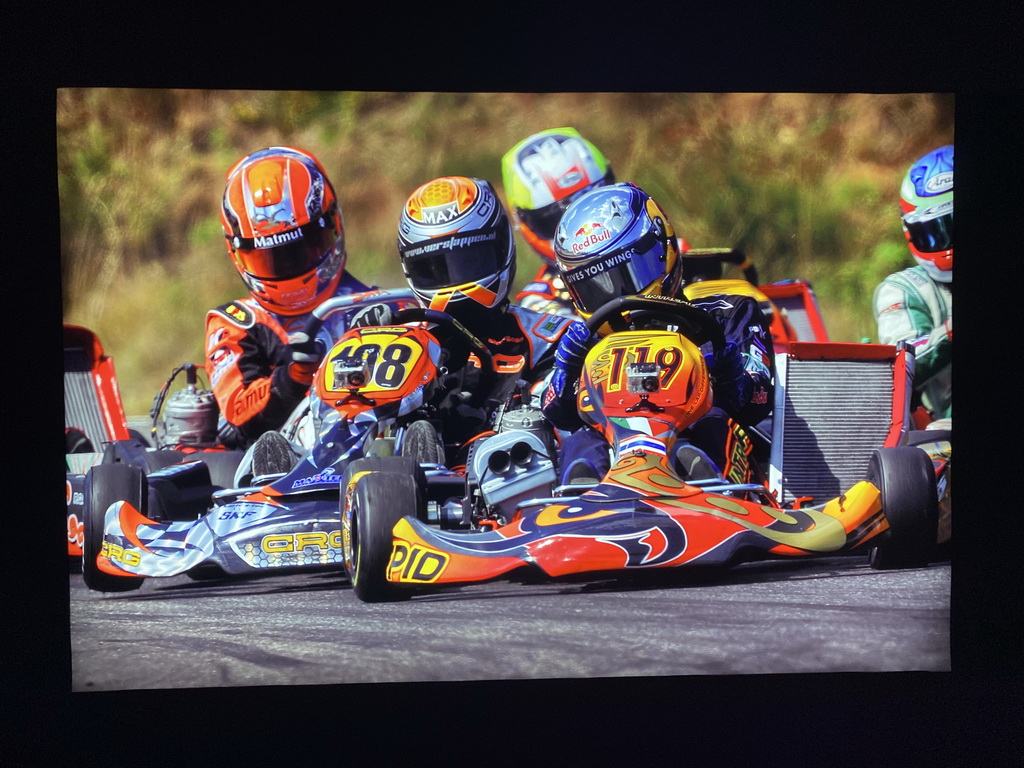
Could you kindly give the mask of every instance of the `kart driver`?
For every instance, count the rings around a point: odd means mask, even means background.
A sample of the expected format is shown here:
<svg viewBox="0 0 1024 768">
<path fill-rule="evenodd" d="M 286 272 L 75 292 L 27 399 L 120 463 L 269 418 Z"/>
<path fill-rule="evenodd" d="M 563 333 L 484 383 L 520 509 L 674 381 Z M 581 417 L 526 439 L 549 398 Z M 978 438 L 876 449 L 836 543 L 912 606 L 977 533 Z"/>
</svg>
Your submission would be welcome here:
<svg viewBox="0 0 1024 768">
<path fill-rule="evenodd" d="M 929 152 L 911 166 L 902 180 L 900 205 L 903 232 L 915 265 L 888 276 L 874 289 L 873 311 L 877 325 L 879 341 L 884 344 L 908 343 L 915 353 L 915 392 L 933 420 L 951 419 L 952 305 L 953 232 L 953 145 L 948 145 Z"/>
<path fill-rule="evenodd" d="M 516 251 L 511 222 L 488 180 L 451 175 L 427 182 L 413 192 L 403 208 L 398 229 L 398 248 L 405 279 L 423 306 L 449 314 L 489 348 L 498 378 L 483 408 L 471 408 L 467 402 L 480 376 L 480 360 L 473 354 L 460 365 L 454 363 L 444 379 L 436 400 L 445 443 L 457 453 L 472 439 L 485 433 L 493 410 L 511 396 L 520 380 L 533 385 L 552 366 L 555 348 L 571 322 L 570 318 L 539 312 L 509 303 L 509 293 L 516 270 Z M 367 308 L 364 316 L 353 321 L 353 325 L 388 325 L 391 312 L 376 305 Z M 448 455 L 445 463 L 458 464 L 455 456 Z"/>
<path fill-rule="evenodd" d="M 517 227 L 526 241 L 541 257 L 543 264 L 531 283 L 527 284 L 514 300 L 517 305 L 538 311 L 573 316 L 575 311 L 571 296 L 560 278 L 553 248 L 555 229 L 562 214 L 570 203 L 590 189 L 614 183 L 614 174 L 608 162 L 600 151 L 572 127 L 541 130 L 513 146 L 501 160 L 503 185 Z"/>
<path fill-rule="evenodd" d="M 302 332 L 313 309 L 328 298 L 371 290 L 346 271 L 345 235 L 342 215 L 333 187 L 319 161 L 308 151 L 279 146 L 259 150 L 239 160 L 229 171 L 220 214 L 228 252 L 250 294 L 209 311 L 206 322 L 206 369 L 222 416 L 217 440 L 229 448 L 247 448 L 262 434 L 281 427 L 308 390 L 324 350 Z"/>
<path fill-rule="evenodd" d="M 556 229 L 554 250 L 560 271 L 573 298 L 575 309 L 584 319 L 612 299 L 628 295 L 666 296 L 683 299 L 683 265 L 672 223 L 651 197 L 633 183 L 619 183 L 589 191 L 569 206 Z M 714 294 L 692 299 L 690 303 L 708 311 L 723 328 L 727 346 L 714 356 L 708 343 L 703 349 L 712 381 L 714 403 L 710 411 L 682 434 L 689 441 L 675 454 L 683 475 L 693 479 L 729 476 L 731 468 L 726 449 L 733 436 L 733 422 L 742 426 L 754 426 L 769 416 L 773 406 L 772 342 L 765 317 L 752 295 Z M 555 372 L 543 397 L 544 413 L 558 428 L 573 432 L 563 443 L 561 459 L 562 482 L 602 478 L 610 465 L 608 444 L 598 431 L 584 424 L 576 409 L 576 391 L 585 356 L 595 340 L 584 323 L 576 321 L 565 332 L 556 353 Z M 598 228 L 610 235 L 603 238 L 589 236 Z M 629 253 L 627 260 L 616 258 Z"/>
</svg>

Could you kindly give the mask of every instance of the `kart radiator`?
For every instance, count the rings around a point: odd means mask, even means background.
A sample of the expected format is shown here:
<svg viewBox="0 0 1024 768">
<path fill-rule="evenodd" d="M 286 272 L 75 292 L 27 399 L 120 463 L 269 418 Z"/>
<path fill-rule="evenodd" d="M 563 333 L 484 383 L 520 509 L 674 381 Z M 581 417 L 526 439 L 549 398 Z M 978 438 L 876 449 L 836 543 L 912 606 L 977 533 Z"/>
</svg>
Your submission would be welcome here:
<svg viewBox="0 0 1024 768">
<path fill-rule="evenodd" d="M 111 358 L 104 353 L 94 333 L 82 328 L 64 325 L 64 383 L 65 427 L 74 427 L 82 430 L 98 452 L 106 441 L 128 438 L 128 431 L 117 387 Z"/>
<path fill-rule="evenodd" d="M 831 343 L 795 343 L 789 353 L 776 356 L 776 394 L 772 425 L 772 440 L 769 485 L 784 505 L 800 497 L 811 497 L 815 506 L 838 496 L 865 478 L 871 451 L 882 446 L 899 444 L 905 434 L 909 420 L 910 371 L 913 367 L 911 352 L 886 345 Z"/>
<path fill-rule="evenodd" d="M 796 334 L 796 338 L 802 340 L 812 340 L 816 338 L 815 331 L 811 323 L 809 314 L 805 305 L 805 301 L 802 296 L 786 296 L 773 298 L 772 301 L 780 311 L 785 312 L 786 317 Z"/>
<path fill-rule="evenodd" d="M 97 449 L 105 442 L 109 440 L 101 413 L 100 406 L 92 380 L 91 360 L 82 349 L 66 349 L 64 353 L 64 381 L 65 427 L 76 427 L 82 430 Z"/>
<path fill-rule="evenodd" d="M 803 281 L 784 281 L 760 286 L 760 290 L 768 297 L 778 310 L 784 314 L 795 335 L 795 340 L 806 342 L 815 341 L 824 342 L 829 340 L 817 302 L 810 284 Z"/>
</svg>

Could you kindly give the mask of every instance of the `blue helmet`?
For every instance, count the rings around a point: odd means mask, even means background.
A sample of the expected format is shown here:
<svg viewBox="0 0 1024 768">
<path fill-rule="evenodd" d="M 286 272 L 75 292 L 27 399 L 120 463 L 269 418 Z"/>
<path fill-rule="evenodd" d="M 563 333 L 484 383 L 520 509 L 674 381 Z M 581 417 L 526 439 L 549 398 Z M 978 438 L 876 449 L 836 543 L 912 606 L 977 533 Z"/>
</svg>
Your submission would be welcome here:
<svg viewBox="0 0 1024 768">
<path fill-rule="evenodd" d="M 555 233 L 554 249 L 559 271 L 579 313 L 586 318 L 610 300 L 625 295 L 656 295 L 675 296 L 681 286 L 682 273 L 677 240 L 671 223 L 665 213 L 650 196 L 633 183 L 623 182 L 592 189 L 571 203 L 561 218 Z"/>
<path fill-rule="evenodd" d="M 914 163 L 905 175 L 901 187 L 901 221 L 908 246 L 916 262 L 935 280 L 942 282 L 952 282 L 953 252 L 953 168 L 954 146 L 948 145 L 929 152 Z"/>
</svg>

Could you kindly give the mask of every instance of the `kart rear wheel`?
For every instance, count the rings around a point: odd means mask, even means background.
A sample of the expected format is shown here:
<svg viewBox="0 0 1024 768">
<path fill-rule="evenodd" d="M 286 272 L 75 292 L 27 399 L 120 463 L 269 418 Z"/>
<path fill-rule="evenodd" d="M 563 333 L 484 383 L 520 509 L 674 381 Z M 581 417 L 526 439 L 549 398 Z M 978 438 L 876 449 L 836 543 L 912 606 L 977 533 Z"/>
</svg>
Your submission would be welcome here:
<svg viewBox="0 0 1024 768">
<path fill-rule="evenodd" d="M 117 501 L 127 501 L 144 515 L 147 496 L 147 482 L 144 470 L 133 465 L 120 463 L 98 465 L 91 468 L 86 476 L 83 509 L 84 538 L 82 568 L 83 580 L 90 589 L 103 592 L 125 592 L 139 589 L 144 581 L 144 577 L 128 577 L 114 576 L 101 571 L 96 564 L 96 559 L 102 548 L 105 513 L 109 506 Z"/>
<path fill-rule="evenodd" d="M 226 450 L 224 451 L 214 451 L 195 453 L 188 456 L 183 460 L 200 460 L 208 467 L 212 485 L 221 489 L 234 488 L 234 477 L 245 451 L 235 450 Z"/>
<path fill-rule="evenodd" d="M 144 461 L 147 474 L 181 462 L 188 459 L 185 455 L 177 451 L 170 449 L 161 449 L 152 451 L 146 451 L 141 454 Z"/>
<path fill-rule="evenodd" d="M 938 502 L 932 462 L 925 452 L 913 446 L 901 446 L 874 450 L 870 458 L 867 477 L 881 492 L 882 510 L 889 524 L 889 529 L 870 552 L 870 564 L 873 569 L 890 569 L 924 567 L 928 564 L 936 546 L 938 523 Z"/>
<path fill-rule="evenodd" d="M 345 565 L 356 597 L 365 602 L 389 602 L 405 600 L 411 597 L 410 591 L 387 581 L 386 576 L 392 553 L 392 529 L 399 520 L 408 515 L 420 516 L 423 504 L 416 478 L 421 472 L 414 460 L 403 457 L 382 457 L 358 460 L 349 465 L 343 482 L 341 503 L 342 535 Z M 346 493 L 351 478 L 357 478 L 351 494 Z"/>
</svg>

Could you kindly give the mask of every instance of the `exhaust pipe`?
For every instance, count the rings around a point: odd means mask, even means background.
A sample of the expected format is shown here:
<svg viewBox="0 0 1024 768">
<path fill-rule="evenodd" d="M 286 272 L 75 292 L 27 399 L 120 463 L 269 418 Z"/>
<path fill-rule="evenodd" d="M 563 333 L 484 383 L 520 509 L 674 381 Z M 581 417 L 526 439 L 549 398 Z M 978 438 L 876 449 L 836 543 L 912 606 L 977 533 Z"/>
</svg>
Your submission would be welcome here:
<svg viewBox="0 0 1024 768">
<path fill-rule="evenodd" d="M 514 444 L 509 451 L 509 456 L 512 462 L 518 466 L 523 467 L 528 465 L 533 454 L 533 449 L 528 443 L 520 441 Z"/>
<path fill-rule="evenodd" d="M 488 468 L 492 473 L 499 474 L 503 474 L 509 470 L 511 466 L 511 458 L 509 452 L 502 450 L 496 450 L 488 458 Z"/>
</svg>

